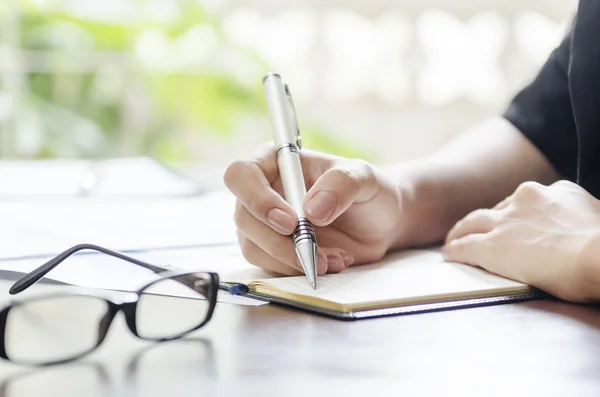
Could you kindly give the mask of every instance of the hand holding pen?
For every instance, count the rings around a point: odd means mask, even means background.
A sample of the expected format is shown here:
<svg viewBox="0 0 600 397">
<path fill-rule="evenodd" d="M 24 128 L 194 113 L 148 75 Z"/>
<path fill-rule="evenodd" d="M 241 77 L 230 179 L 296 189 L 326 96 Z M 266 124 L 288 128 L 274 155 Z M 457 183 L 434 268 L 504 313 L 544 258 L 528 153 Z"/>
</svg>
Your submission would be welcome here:
<svg viewBox="0 0 600 397">
<path fill-rule="evenodd" d="M 400 211 L 398 192 L 393 179 L 381 170 L 364 161 L 340 157 L 301 148 L 298 152 L 304 181 L 308 190 L 300 206 L 305 216 L 315 229 L 318 247 L 317 256 L 317 275 L 341 272 L 351 265 L 371 262 L 380 258 L 399 241 L 398 234 L 403 228 L 398 227 L 407 219 Z M 298 211 L 285 199 L 284 185 L 276 151 L 276 144 L 272 142 L 258 147 L 249 159 L 234 161 L 227 169 L 224 176 L 225 185 L 236 197 L 235 221 L 242 253 L 247 261 L 269 272 L 281 275 L 297 275 L 306 274 L 295 250 L 293 234 L 299 223 Z"/>
</svg>

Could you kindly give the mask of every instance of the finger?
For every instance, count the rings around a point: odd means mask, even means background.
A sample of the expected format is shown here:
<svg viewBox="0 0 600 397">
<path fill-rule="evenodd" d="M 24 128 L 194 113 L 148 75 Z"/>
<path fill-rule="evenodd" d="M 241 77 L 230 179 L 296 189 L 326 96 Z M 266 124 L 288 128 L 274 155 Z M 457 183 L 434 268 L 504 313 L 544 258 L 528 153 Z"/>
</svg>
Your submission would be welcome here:
<svg viewBox="0 0 600 397">
<path fill-rule="evenodd" d="M 236 211 L 235 216 L 235 221 L 239 232 L 272 257 L 283 264 L 287 266 L 298 270 L 302 270 L 301 266 L 297 264 L 292 237 L 282 235 L 274 231 L 268 226 L 256 219 L 244 206 L 240 206 Z"/>
<path fill-rule="evenodd" d="M 279 233 L 287 235 L 292 233 L 297 223 L 297 217 L 293 210 L 277 192 L 271 186 L 271 182 L 277 177 L 277 166 L 275 154 L 272 145 L 262 145 L 256 152 L 252 160 L 246 161 L 236 161 L 228 167 L 224 175 L 224 181 L 226 186 L 236 197 L 239 202 L 257 219 Z"/>
<path fill-rule="evenodd" d="M 353 203 L 367 201 L 374 197 L 379 190 L 379 181 L 373 167 L 366 162 L 359 160 L 350 160 L 339 164 L 329 169 L 318 178 L 307 194 L 305 200 L 305 208 L 309 220 L 317 226 L 325 226 L 331 223 Z"/>
<path fill-rule="evenodd" d="M 244 258 L 251 264 L 273 273 L 289 276 L 296 276 L 304 274 L 304 272 L 301 268 L 291 267 L 288 265 L 279 261 L 267 253 L 257 245 L 245 236 L 241 235 L 240 238 L 240 244 Z M 327 272 L 327 258 L 324 252 L 319 252 L 317 263 L 318 275 L 321 276 Z"/>
<path fill-rule="evenodd" d="M 344 270 L 350 266 L 354 263 L 354 257 L 347 252 L 347 251 L 340 248 L 318 248 L 323 250 L 327 256 L 327 272 L 330 273 Z"/>
<path fill-rule="evenodd" d="M 289 236 L 283 236 L 275 232 L 252 216 L 245 207 L 241 206 L 237 209 L 235 216 L 235 220 L 238 227 L 238 233 L 246 237 L 262 249 L 268 254 L 283 264 L 302 271 L 301 265 L 298 261 L 296 254 L 294 250 L 293 241 Z M 328 272 L 340 272 L 344 270 L 354 262 L 354 258 L 349 253 L 342 249 L 338 248 L 333 248 L 319 247 L 318 250 L 322 252 L 326 258 L 327 268 L 319 270 L 323 273 Z"/>
<path fill-rule="evenodd" d="M 297 276 L 303 274 L 300 270 L 280 262 L 265 252 L 245 236 L 241 235 L 239 239 L 242 253 L 247 262 L 264 270 L 278 275 L 291 276 Z"/>
<path fill-rule="evenodd" d="M 338 273 L 344 270 L 348 267 L 354 263 L 354 258 L 350 255 L 344 250 L 336 248 L 319 248 L 326 254 L 327 260 L 327 273 Z"/>
<path fill-rule="evenodd" d="M 455 225 L 448 233 L 446 239 L 446 243 L 470 234 L 482 233 L 486 233 L 494 229 L 498 222 L 498 215 L 496 211 L 480 209 L 470 213 L 457 223 Z"/>
<path fill-rule="evenodd" d="M 493 207 L 493 210 L 501 210 L 505 209 L 512 203 L 513 197 L 512 195 L 511 195 L 502 200 Z"/>
<path fill-rule="evenodd" d="M 488 254 L 486 238 L 487 238 L 486 234 L 470 234 L 452 241 L 446 244 L 442 249 L 443 256 L 446 261 L 456 262 L 483 267 Z"/>
<path fill-rule="evenodd" d="M 235 219 L 238 229 L 238 234 L 249 240 L 268 254 L 282 264 L 302 272 L 303 270 L 294 250 L 293 241 L 289 236 L 283 236 L 275 232 L 252 216 L 245 207 L 240 206 L 236 212 Z M 321 251 L 326 262 L 322 259 L 321 263 L 317 262 L 318 274 L 328 272 L 336 273 L 341 271 L 354 262 L 353 257 L 344 250 L 337 248 L 325 248 L 319 247 L 319 251 Z"/>
<path fill-rule="evenodd" d="M 341 272 L 346 269 L 343 259 L 339 255 L 333 254 L 335 255 L 327 255 L 327 259 L 328 273 L 337 273 Z"/>
</svg>

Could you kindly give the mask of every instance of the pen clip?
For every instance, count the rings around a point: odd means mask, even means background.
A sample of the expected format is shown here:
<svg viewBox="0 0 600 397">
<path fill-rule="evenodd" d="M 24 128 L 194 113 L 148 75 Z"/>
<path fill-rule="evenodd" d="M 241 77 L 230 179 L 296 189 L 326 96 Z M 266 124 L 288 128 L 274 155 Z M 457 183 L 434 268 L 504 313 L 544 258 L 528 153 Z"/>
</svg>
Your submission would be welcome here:
<svg viewBox="0 0 600 397">
<path fill-rule="evenodd" d="M 291 107 L 295 130 L 296 130 L 296 144 L 298 148 L 298 149 L 302 149 L 302 140 L 300 134 L 299 126 L 294 103 L 288 84 L 284 84 L 285 90 L 286 95 Z"/>
</svg>

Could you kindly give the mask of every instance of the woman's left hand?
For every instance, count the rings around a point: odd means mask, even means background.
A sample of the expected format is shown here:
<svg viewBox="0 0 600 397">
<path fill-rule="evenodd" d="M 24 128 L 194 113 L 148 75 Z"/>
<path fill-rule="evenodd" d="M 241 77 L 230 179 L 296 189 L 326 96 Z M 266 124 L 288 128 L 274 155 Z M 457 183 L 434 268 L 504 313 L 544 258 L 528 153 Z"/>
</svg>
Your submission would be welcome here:
<svg viewBox="0 0 600 397">
<path fill-rule="evenodd" d="M 453 227 L 448 234 L 442 251 L 446 260 L 482 267 L 491 272 L 536 287 L 562 299 L 574 302 L 590 302 L 600 299 L 600 202 L 581 187 L 571 182 L 559 181 L 550 186 L 545 186 L 532 182 L 527 182 L 519 186 L 513 194 L 491 209 L 481 209 L 470 213 Z"/>
</svg>

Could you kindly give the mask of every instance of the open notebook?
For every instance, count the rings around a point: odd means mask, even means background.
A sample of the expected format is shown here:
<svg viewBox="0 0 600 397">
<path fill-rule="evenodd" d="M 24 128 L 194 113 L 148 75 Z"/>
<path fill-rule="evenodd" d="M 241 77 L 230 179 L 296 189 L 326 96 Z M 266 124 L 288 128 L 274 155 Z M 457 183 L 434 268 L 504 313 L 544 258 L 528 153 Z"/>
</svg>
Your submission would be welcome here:
<svg viewBox="0 0 600 397">
<path fill-rule="evenodd" d="M 351 267 L 341 273 L 318 277 L 317 290 L 313 290 L 305 276 L 256 279 L 224 279 L 223 286 L 234 294 L 243 295 L 344 319 L 353 319 L 420 312 L 527 300 L 539 297 L 541 293 L 530 286 L 495 275 L 479 268 L 457 263 L 445 262 L 438 250 L 410 250 L 390 254 L 378 263 Z"/>
</svg>

